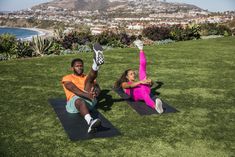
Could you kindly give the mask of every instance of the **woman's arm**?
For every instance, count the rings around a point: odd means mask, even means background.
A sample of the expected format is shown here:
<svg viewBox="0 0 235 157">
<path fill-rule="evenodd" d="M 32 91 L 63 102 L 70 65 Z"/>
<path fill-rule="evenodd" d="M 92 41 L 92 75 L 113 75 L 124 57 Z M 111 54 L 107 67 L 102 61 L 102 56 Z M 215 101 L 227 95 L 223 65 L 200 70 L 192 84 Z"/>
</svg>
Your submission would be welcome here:
<svg viewBox="0 0 235 157">
<path fill-rule="evenodd" d="M 129 88 L 133 88 L 141 84 L 149 84 L 149 81 L 147 80 L 142 80 L 140 81 L 128 83 L 129 82 L 123 82 L 121 85 L 123 89 Z"/>
<path fill-rule="evenodd" d="M 150 79 L 146 79 L 148 80 L 148 83 L 151 87 L 153 85 L 153 81 Z"/>
</svg>

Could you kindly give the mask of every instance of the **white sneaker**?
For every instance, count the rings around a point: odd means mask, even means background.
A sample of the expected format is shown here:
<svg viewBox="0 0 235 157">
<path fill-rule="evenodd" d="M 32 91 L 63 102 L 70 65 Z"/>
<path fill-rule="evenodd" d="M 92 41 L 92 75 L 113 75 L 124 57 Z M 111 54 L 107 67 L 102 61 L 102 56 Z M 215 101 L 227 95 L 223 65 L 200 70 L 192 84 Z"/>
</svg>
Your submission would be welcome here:
<svg viewBox="0 0 235 157">
<path fill-rule="evenodd" d="M 163 114 L 162 101 L 158 98 L 156 98 L 155 103 L 155 108 L 157 112 L 161 114 L 162 112 Z"/>
<path fill-rule="evenodd" d="M 88 130 L 88 133 L 92 133 L 95 132 L 96 128 L 100 126 L 101 124 L 101 120 L 97 118 L 98 119 L 94 119 L 93 121 L 93 118 L 90 122 Z"/>
<path fill-rule="evenodd" d="M 97 65 L 100 65 L 104 63 L 104 60 L 103 49 L 99 43 L 95 43 L 93 47 L 94 53 L 94 59 Z"/>
<path fill-rule="evenodd" d="M 143 42 L 141 40 L 138 40 L 134 41 L 135 46 L 138 47 L 139 50 L 143 50 Z"/>
</svg>

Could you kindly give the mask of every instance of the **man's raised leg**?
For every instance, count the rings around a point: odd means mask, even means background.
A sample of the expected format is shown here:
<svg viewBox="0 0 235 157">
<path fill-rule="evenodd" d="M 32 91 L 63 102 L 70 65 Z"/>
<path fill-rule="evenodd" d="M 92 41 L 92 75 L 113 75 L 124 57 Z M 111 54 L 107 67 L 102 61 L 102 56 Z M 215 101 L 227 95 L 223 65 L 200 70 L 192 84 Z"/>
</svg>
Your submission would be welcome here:
<svg viewBox="0 0 235 157">
<path fill-rule="evenodd" d="M 85 85 L 84 90 L 88 92 L 92 92 L 92 88 L 94 87 L 94 80 L 96 79 L 98 75 L 98 71 L 100 67 L 100 65 L 104 63 L 103 49 L 102 48 L 100 45 L 101 44 L 96 44 L 93 46 L 94 54 L 93 63 L 90 71 L 85 81 Z M 88 132 L 93 132 L 93 130 L 100 125 L 101 125 L 101 121 L 98 118 L 93 120 L 90 115 L 88 110 L 88 114 L 86 111 L 86 110 L 84 110 L 84 113 L 87 113 L 84 116 L 85 119 L 88 120 L 91 118 L 91 124 L 87 124 L 89 125 Z"/>
<path fill-rule="evenodd" d="M 89 93 L 94 85 L 94 81 L 97 77 L 98 75 L 98 71 L 100 67 L 100 65 L 104 64 L 103 48 L 102 48 L 100 44 L 96 43 L 96 45 L 95 43 L 93 47 L 94 53 L 94 55 L 92 67 L 89 73 L 88 74 L 88 75 L 85 82 L 85 90 Z"/>
</svg>

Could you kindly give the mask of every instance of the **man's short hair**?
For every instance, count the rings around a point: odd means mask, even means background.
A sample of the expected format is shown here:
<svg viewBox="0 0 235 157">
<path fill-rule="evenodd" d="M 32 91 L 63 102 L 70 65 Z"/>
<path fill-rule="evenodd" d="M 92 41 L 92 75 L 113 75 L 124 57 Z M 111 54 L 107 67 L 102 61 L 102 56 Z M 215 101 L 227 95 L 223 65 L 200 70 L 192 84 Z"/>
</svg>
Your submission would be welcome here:
<svg viewBox="0 0 235 157">
<path fill-rule="evenodd" d="M 81 62 L 83 65 L 83 60 L 79 58 L 74 58 L 76 59 L 73 59 L 71 63 L 71 67 L 73 67 L 76 61 L 77 62 Z"/>
</svg>

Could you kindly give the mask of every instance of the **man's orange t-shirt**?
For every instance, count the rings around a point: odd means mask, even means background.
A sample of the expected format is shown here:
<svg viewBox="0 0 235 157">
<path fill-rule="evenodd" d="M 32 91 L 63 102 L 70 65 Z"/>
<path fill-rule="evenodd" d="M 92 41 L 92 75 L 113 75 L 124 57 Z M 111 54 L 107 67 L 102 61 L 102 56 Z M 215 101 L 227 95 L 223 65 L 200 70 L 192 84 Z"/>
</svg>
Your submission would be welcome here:
<svg viewBox="0 0 235 157">
<path fill-rule="evenodd" d="M 68 102 L 75 94 L 70 91 L 69 90 L 65 88 L 64 83 L 65 82 L 71 82 L 77 86 L 80 90 L 84 91 L 85 83 L 85 81 L 87 77 L 88 76 L 84 74 L 80 76 L 78 76 L 73 74 L 69 74 L 69 75 L 64 76 L 62 80 L 62 83 L 66 96 Z"/>
</svg>

